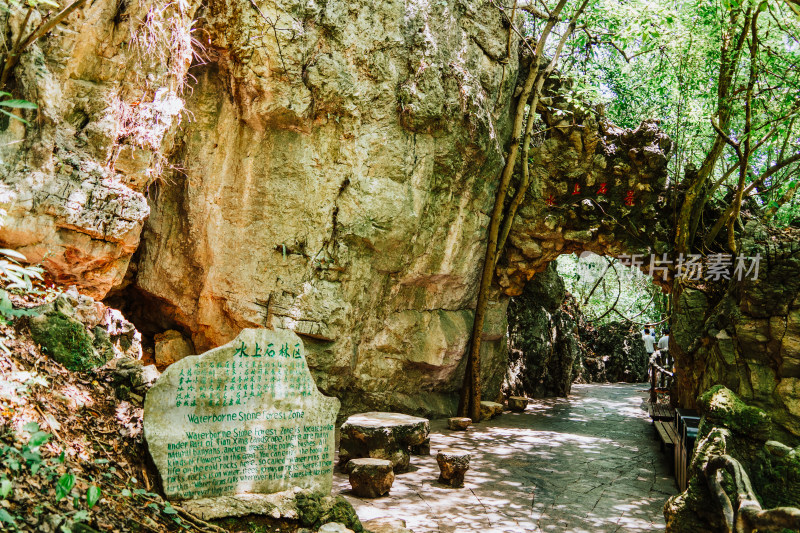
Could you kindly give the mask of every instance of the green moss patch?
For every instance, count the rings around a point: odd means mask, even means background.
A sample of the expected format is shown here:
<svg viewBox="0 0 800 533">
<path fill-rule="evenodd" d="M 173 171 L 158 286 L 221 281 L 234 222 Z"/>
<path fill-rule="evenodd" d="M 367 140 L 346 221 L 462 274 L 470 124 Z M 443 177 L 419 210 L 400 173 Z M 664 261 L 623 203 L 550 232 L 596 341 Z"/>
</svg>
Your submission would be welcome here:
<svg viewBox="0 0 800 533">
<path fill-rule="evenodd" d="M 713 425 L 727 427 L 735 433 L 757 440 L 765 442 L 769 439 L 771 431 L 771 421 L 769 417 L 763 410 L 747 405 L 731 391 L 722 385 L 716 385 L 701 395 L 698 399 L 698 404 L 704 415 Z"/>
<path fill-rule="evenodd" d="M 42 351 L 69 369 L 75 371 L 85 371 L 103 365 L 107 360 L 107 352 L 101 357 L 93 347 L 93 339 L 82 323 L 57 311 L 51 314 L 38 316 L 30 320 L 31 335 L 34 341 L 41 346 Z"/>
</svg>

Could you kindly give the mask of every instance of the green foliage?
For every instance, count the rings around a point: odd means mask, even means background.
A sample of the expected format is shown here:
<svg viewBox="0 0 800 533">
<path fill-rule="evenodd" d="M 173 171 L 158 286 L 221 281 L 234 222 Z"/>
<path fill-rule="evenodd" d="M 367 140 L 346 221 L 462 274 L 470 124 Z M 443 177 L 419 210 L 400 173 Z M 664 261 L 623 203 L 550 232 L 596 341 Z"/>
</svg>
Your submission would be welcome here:
<svg viewBox="0 0 800 533">
<path fill-rule="evenodd" d="M 15 483 L 21 484 L 29 490 L 31 486 L 36 488 L 48 486 L 51 490 L 41 490 L 41 502 L 51 501 L 48 505 L 53 509 L 60 509 L 61 520 L 60 531 L 69 531 L 77 523 L 90 521 L 90 510 L 96 508 L 102 497 L 102 491 L 96 484 L 90 484 L 83 498 L 77 489 L 78 477 L 65 463 L 65 454 L 63 450 L 58 456 L 43 457 L 41 447 L 50 442 L 52 435 L 41 430 L 37 422 L 30 422 L 22 427 L 20 431 L 11 433 L 14 443 L 10 445 L 0 445 L 0 464 L 7 468 L 7 474 L 0 476 L 0 511 L 0 522 L 9 530 L 20 531 L 28 509 L 15 508 L 7 500 L 13 500 Z M 158 498 L 156 494 L 148 493 L 148 495 Z M 19 515 L 21 509 L 23 514 Z"/>
<path fill-rule="evenodd" d="M 31 124 L 28 121 L 17 115 L 3 108 L 16 109 L 37 109 L 38 107 L 36 104 L 26 100 L 20 99 L 10 99 L 2 100 L 2 98 L 13 96 L 9 93 L 4 91 L 0 91 L 0 113 L 27 125 Z"/>
<path fill-rule="evenodd" d="M 56 485 L 56 500 L 61 500 L 67 497 L 70 493 L 75 483 L 75 475 L 70 473 L 66 473 L 60 477 Z"/>
<path fill-rule="evenodd" d="M 24 309 L 15 309 L 10 300 L 7 291 L 14 290 L 25 292 L 33 292 L 32 279 L 42 279 L 43 268 L 35 266 L 24 266 L 18 261 L 26 261 L 25 255 L 10 249 L 0 249 L 0 284 L 4 285 L 0 289 L 0 320 L 9 321 L 18 316 L 33 316 L 35 312 Z M 6 212 L 0 209 L 0 226 L 2 226 L 2 220 Z M 0 342 L 0 349 L 7 351 L 5 345 Z M 1 91 L 0 94 L 8 94 Z"/>
<path fill-rule="evenodd" d="M 90 509 L 100 500 L 101 496 L 101 489 L 94 485 L 93 485 L 88 488 L 86 497 L 87 505 Z"/>
<path fill-rule="evenodd" d="M 558 272 L 564 281 L 566 288 L 576 299 L 588 321 L 598 324 L 607 324 L 618 322 L 623 317 L 641 324 L 661 321 L 665 312 L 665 298 L 660 289 L 652 283 L 652 279 L 641 272 L 621 265 L 617 259 L 607 259 L 597 256 L 579 258 L 573 254 L 558 256 L 557 261 Z"/>
<path fill-rule="evenodd" d="M 742 1 L 670 0 L 597 0 L 585 13 L 581 27 L 568 42 L 562 70 L 577 80 L 576 86 L 597 87 L 594 98 L 604 105 L 607 117 L 622 127 L 635 128 L 643 119 L 656 118 L 677 144 L 670 162 L 670 180 L 680 182 L 688 166 L 701 167 L 717 137 L 711 123 L 712 117 L 720 118 L 724 110 L 731 114 L 730 124 L 726 131 L 733 142 L 744 143 L 747 129 L 747 109 L 751 111 L 750 142 L 754 148 L 747 158 L 749 166 L 745 184 L 752 183 L 777 162 L 800 151 L 800 19 L 787 2 Z M 800 164 L 794 162 L 771 175 L 755 188 L 743 209 L 781 206 L 774 218 L 781 223 L 800 222 L 800 201 L 788 187 L 800 172 Z M 739 177 L 736 168 L 738 157 L 733 147 L 727 144 L 713 168 L 707 191 L 722 208 L 730 205 Z M 732 76 L 729 88 L 720 85 L 721 74 L 739 37 L 743 35 L 741 56 L 730 63 Z M 526 28 L 535 35 L 543 21 L 531 18 Z M 751 68 L 756 69 L 751 99 L 748 90 Z M 745 28 L 745 21 L 754 19 L 756 23 Z M 780 201 L 788 191 L 790 197 Z"/>
</svg>

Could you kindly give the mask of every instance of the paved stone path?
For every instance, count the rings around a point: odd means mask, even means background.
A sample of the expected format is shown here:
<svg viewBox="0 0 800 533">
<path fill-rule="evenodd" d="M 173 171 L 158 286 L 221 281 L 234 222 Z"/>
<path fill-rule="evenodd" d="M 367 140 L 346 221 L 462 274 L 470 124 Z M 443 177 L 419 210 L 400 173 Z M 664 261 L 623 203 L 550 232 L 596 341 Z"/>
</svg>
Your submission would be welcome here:
<svg viewBox="0 0 800 533">
<path fill-rule="evenodd" d="M 467 433 L 449 431 L 444 420 L 431 421 L 431 456 L 412 456 L 410 472 L 398 475 L 389 496 L 372 500 L 356 498 L 351 494 L 347 476 L 338 472 L 334 474 L 334 492 L 340 492 L 351 502 L 362 520 L 378 517 L 402 518 L 415 533 L 436 532 L 562 532 L 577 533 L 658 531 L 665 529 L 662 508 L 667 498 L 676 492 L 665 456 L 660 452 L 648 415 L 641 407 L 646 395 L 646 384 L 573 385 L 571 397 L 534 401 L 524 413 L 507 413 L 497 419 L 475 425 Z M 472 463 L 463 489 L 451 489 L 438 483 L 437 449 L 450 447 L 472 451 Z"/>
</svg>

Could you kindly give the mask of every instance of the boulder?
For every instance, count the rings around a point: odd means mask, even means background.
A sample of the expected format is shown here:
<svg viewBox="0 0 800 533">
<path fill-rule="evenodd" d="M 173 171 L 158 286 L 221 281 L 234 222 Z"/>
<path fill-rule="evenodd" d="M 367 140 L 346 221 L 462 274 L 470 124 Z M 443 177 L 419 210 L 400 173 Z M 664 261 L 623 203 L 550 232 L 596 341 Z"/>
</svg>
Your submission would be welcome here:
<svg viewBox="0 0 800 533">
<path fill-rule="evenodd" d="M 317 530 L 325 524 L 331 522 L 341 523 L 356 533 L 362 533 L 364 529 L 352 505 L 342 496 L 325 496 L 302 492 L 295 497 L 295 503 L 298 521 L 301 526 Z"/>
<path fill-rule="evenodd" d="M 580 368 L 581 350 L 577 332 L 581 330 L 582 316 L 574 300 L 566 291 L 564 282 L 557 272 L 556 263 L 552 261 L 543 272 L 537 273 L 525 287 L 521 294 L 512 298 L 508 309 L 509 331 L 509 360 L 502 391 L 507 396 L 523 396 L 537 398 L 568 395 Z"/>
<path fill-rule="evenodd" d="M 456 431 L 466 431 L 472 423 L 472 419 L 464 417 L 454 417 L 448 419 L 448 429 Z"/>
<path fill-rule="evenodd" d="M 583 367 L 581 377 L 585 382 L 617 382 L 640 383 L 648 381 L 649 358 L 645 350 L 640 331 L 625 322 L 612 322 L 591 328 L 581 329 L 581 340 L 585 349 Z"/>
<path fill-rule="evenodd" d="M 140 361 L 129 357 L 123 356 L 112 360 L 103 368 L 103 372 L 110 376 L 118 398 L 122 400 L 130 400 L 132 394 L 141 397 L 143 397 L 156 381 L 161 374 L 154 365 L 143 366 Z"/>
<path fill-rule="evenodd" d="M 481 419 L 486 420 L 494 418 L 503 414 L 504 407 L 502 404 L 496 402 L 486 401 L 481 401 Z"/>
<path fill-rule="evenodd" d="M 733 392 L 722 385 L 716 385 L 707 391 L 698 398 L 698 405 L 704 416 L 704 424 L 725 427 L 737 434 L 765 443 L 770 437 L 772 423 L 769 417 L 763 410 L 746 404 Z"/>
<path fill-rule="evenodd" d="M 154 336 L 155 347 L 155 359 L 156 363 L 159 367 L 163 368 L 194 353 L 194 348 L 189 340 L 186 339 L 180 332 L 173 330 L 168 330 Z"/>
<path fill-rule="evenodd" d="M 512 396 L 508 398 L 508 405 L 510 410 L 514 412 L 524 412 L 528 404 L 528 398 L 524 397 Z"/>
<path fill-rule="evenodd" d="M 353 492 L 358 496 L 370 498 L 375 498 L 387 494 L 391 488 L 395 478 L 391 461 L 383 459 L 365 458 L 359 458 L 350 460 L 347 466 L 349 473 L 349 479 Z"/>
<path fill-rule="evenodd" d="M 353 530 L 348 528 L 343 524 L 336 522 L 330 522 L 325 524 L 324 524 L 318 529 L 318 533 L 354 533 Z"/>
<path fill-rule="evenodd" d="M 451 449 L 446 449 L 438 452 L 436 459 L 440 470 L 439 482 L 458 488 L 463 486 L 465 474 L 468 469 L 470 464 L 471 454 L 463 451 Z"/>
<path fill-rule="evenodd" d="M 168 367 L 149 391 L 145 399 L 143 427 L 148 450 L 164 480 L 163 493 L 170 500 L 190 500 L 258 494 L 272 494 L 300 489 L 327 494 L 331 491 L 335 452 L 335 422 L 340 403 L 338 399 L 322 395 L 316 387 L 305 359 L 303 343 L 297 335 L 288 330 L 244 329 L 232 342 L 202 354 L 185 358 Z M 194 466 L 205 458 L 223 456 L 216 476 L 198 477 Z M 174 462 L 174 450 L 181 450 L 181 462 Z M 197 432 L 198 424 L 202 424 L 203 433 Z M 220 439 L 208 438 L 212 435 L 221 435 Z"/>
</svg>

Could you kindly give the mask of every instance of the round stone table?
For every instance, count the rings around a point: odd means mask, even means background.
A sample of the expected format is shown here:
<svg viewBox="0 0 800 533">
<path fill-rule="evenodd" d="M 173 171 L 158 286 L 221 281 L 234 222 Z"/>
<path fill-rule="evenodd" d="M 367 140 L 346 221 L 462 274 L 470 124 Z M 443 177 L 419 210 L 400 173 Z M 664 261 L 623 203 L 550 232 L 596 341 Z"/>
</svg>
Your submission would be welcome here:
<svg viewBox="0 0 800 533">
<path fill-rule="evenodd" d="M 412 448 L 423 450 L 429 449 L 430 420 L 398 413 L 369 412 L 354 415 L 348 418 L 341 428 L 339 464 L 343 466 L 353 458 L 368 458 L 385 459 L 391 461 L 395 473 L 405 472 L 408 468 Z"/>
</svg>

